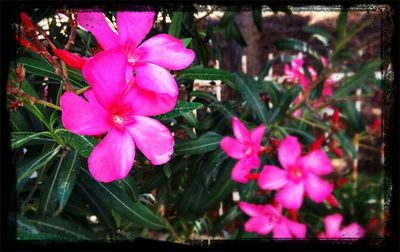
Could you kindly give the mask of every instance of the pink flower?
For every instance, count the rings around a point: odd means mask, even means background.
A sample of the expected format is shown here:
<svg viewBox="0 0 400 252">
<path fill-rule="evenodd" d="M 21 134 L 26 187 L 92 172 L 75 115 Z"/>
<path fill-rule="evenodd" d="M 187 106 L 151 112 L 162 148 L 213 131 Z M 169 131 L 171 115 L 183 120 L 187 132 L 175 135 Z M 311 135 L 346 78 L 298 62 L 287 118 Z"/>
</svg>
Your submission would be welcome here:
<svg viewBox="0 0 400 252">
<path fill-rule="evenodd" d="M 84 93 L 86 100 L 71 92 L 64 93 L 60 100 L 62 111 L 62 121 L 65 128 L 74 133 L 84 135 L 99 135 L 107 133 L 100 143 L 95 147 L 88 159 L 88 164 L 90 172 L 95 179 L 102 182 L 110 182 L 127 176 L 134 162 L 135 154 L 135 145 L 155 166 L 168 162 L 173 152 L 174 139 L 171 133 L 163 124 L 147 116 L 152 115 L 151 108 L 145 108 L 137 96 L 134 81 L 127 85 L 125 75 L 125 70 L 128 63 L 127 59 L 123 53 L 117 50 L 108 50 L 98 54 L 85 64 L 82 71 L 84 77 L 93 89 Z"/>
<path fill-rule="evenodd" d="M 234 117 L 232 123 L 233 132 L 236 138 L 228 137 L 224 137 L 220 143 L 221 148 L 226 152 L 229 157 L 239 160 L 233 168 L 231 176 L 234 181 L 241 183 L 247 183 L 249 179 L 245 177 L 250 173 L 251 169 L 260 167 L 260 160 L 258 156 L 258 153 L 261 148 L 261 141 L 265 131 L 265 127 L 263 125 L 259 126 L 250 132 L 246 128 L 239 120 L 238 118 Z"/>
<path fill-rule="evenodd" d="M 284 207 L 290 209 L 298 209 L 301 207 L 305 192 L 311 200 L 318 203 L 323 202 L 331 193 L 333 189 L 332 185 L 318 176 L 329 174 L 332 170 L 331 164 L 325 152 L 321 149 L 311 151 L 306 156 L 301 156 L 301 147 L 296 137 L 288 136 L 280 143 L 278 150 L 278 158 L 284 170 L 272 165 L 265 165 L 263 170 L 260 174 L 258 181 L 259 186 L 265 190 L 280 190 L 277 194 L 275 200 Z"/>
<path fill-rule="evenodd" d="M 91 32 L 104 50 L 118 49 L 123 52 L 128 62 L 125 68 L 128 82 L 135 76 L 136 82 L 133 88 L 135 94 L 137 98 L 136 102 L 142 104 L 142 110 L 146 110 L 146 113 L 160 114 L 168 112 L 175 106 L 178 94 L 178 88 L 175 80 L 167 69 L 172 70 L 178 70 L 186 68 L 193 62 L 195 55 L 192 50 L 186 49 L 182 41 L 168 34 L 159 34 L 141 43 L 144 38 L 149 32 L 152 26 L 155 12 L 126 12 L 122 11 L 117 13 L 117 17 L 116 22 L 118 31 L 113 30 L 106 20 L 103 12 L 79 12 L 77 19 L 79 25 Z M 155 103 L 162 106 L 154 106 Z"/>
<path fill-rule="evenodd" d="M 341 229 L 340 228 L 343 218 L 340 214 L 331 214 L 333 215 L 329 215 L 324 218 L 325 230 L 327 232 L 319 234 L 319 238 L 328 238 L 332 239 L 345 238 L 361 238 L 365 235 L 365 230 L 359 225 L 357 223 L 353 223 Z"/>
<path fill-rule="evenodd" d="M 290 220 L 281 214 L 282 207 L 278 206 L 279 207 L 275 208 L 271 205 L 260 205 L 252 204 L 244 202 L 240 202 L 239 205 L 242 211 L 251 217 L 245 224 L 245 228 L 246 232 L 255 232 L 261 235 L 265 235 L 271 232 L 271 229 L 273 234 L 273 238 L 305 238 L 306 232 L 306 225 Z"/>
</svg>

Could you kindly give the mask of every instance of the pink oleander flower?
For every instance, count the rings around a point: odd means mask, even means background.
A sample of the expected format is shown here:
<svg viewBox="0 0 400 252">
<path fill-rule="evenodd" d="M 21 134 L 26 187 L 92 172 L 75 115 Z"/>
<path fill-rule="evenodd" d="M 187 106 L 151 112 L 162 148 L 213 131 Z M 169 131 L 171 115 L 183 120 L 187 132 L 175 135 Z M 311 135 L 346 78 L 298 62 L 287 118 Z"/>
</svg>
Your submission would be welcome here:
<svg viewBox="0 0 400 252">
<path fill-rule="evenodd" d="M 255 232 L 261 235 L 266 235 L 272 231 L 273 238 L 305 238 L 306 232 L 306 225 L 290 220 L 282 215 L 282 207 L 280 206 L 276 207 L 276 208 L 271 205 L 262 205 L 252 204 L 244 202 L 240 202 L 239 205 L 242 211 L 251 217 L 245 224 L 245 232 Z"/>
<path fill-rule="evenodd" d="M 84 93 L 86 100 L 72 92 L 66 92 L 61 96 L 60 101 L 62 112 L 62 123 L 66 129 L 76 134 L 96 136 L 106 133 L 106 135 L 94 149 L 88 159 L 89 171 L 97 181 L 108 182 L 126 177 L 135 161 L 135 144 L 143 154 L 155 165 L 163 164 L 169 161 L 173 151 L 174 139 L 169 129 L 159 122 L 149 117 L 154 112 L 149 112 L 154 107 L 146 108 L 138 101 L 136 92 L 134 88 L 136 84 L 134 80 L 127 85 L 125 75 L 125 70 L 128 63 L 126 56 L 118 50 L 108 50 L 98 54 L 85 64 L 82 70 L 83 76 L 93 89 Z"/>
<path fill-rule="evenodd" d="M 331 193 L 333 189 L 332 185 L 319 177 L 319 176 L 331 173 L 332 169 L 330 161 L 325 152 L 321 149 L 314 150 L 301 157 L 301 147 L 296 137 L 292 136 L 287 136 L 280 144 L 278 150 L 278 159 L 284 170 L 272 165 L 265 165 L 259 176 L 258 185 L 265 190 L 279 190 L 276 196 L 275 200 L 285 208 L 298 210 L 301 207 L 305 193 L 313 201 L 319 203 L 324 201 Z"/>
<path fill-rule="evenodd" d="M 349 225 L 341 229 L 340 227 L 343 220 L 343 219 L 342 215 L 338 214 L 331 214 L 333 215 L 329 215 L 324 218 L 325 229 L 325 233 L 321 233 L 318 237 L 323 239 L 326 238 L 330 239 L 347 238 L 361 238 L 364 236 L 365 232 L 364 228 L 360 226 L 360 225 L 356 223 L 352 223 Z"/>
<path fill-rule="evenodd" d="M 311 82 L 317 79 L 317 73 L 315 69 L 311 66 L 307 66 L 307 69 L 310 74 L 311 80 L 306 77 L 300 70 L 303 66 L 304 62 L 302 57 L 300 54 L 298 57 L 292 60 L 290 66 L 285 63 L 284 70 L 284 78 L 288 81 L 294 83 L 299 83 L 305 91 L 309 86 Z M 313 103 L 313 107 L 315 108 L 321 105 L 326 101 L 326 97 L 332 96 L 333 92 L 332 91 L 332 85 L 336 82 L 333 76 L 331 76 L 325 80 L 322 92 L 321 98 Z M 323 67 L 327 67 L 328 63 L 327 59 L 321 55 L 321 59 Z M 297 104 L 300 100 L 301 94 L 294 99 L 294 104 Z M 294 114 L 296 116 L 300 116 L 302 109 L 297 109 Z"/>
<path fill-rule="evenodd" d="M 104 50 L 112 50 L 117 49 L 124 53 L 128 63 L 125 68 L 127 81 L 128 83 L 134 77 L 136 81 L 132 89 L 136 94 L 136 102 L 142 105 L 142 110 L 146 110 L 146 113 L 160 114 L 168 112 L 175 106 L 178 94 L 178 88 L 175 80 L 168 70 L 180 70 L 186 68 L 193 62 L 195 55 L 192 50 L 186 49 L 182 41 L 168 34 L 159 34 L 143 42 L 142 41 L 151 29 L 153 22 L 155 13 L 151 11 L 142 12 L 124 11 L 117 12 L 116 22 L 117 26 L 117 31 L 111 28 L 102 12 L 79 12 L 77 19 L 79 25 L 91 32 Z M 155 103 L 162 106 L 154 106 Z"/>
<path fill-rule="evenodd" d="M 258 154 L 261 148 L 261 141 L 265 131 L 265 127 L 261 125 L 257 127 L 250 132 L 238 118 L 234 117 L 232 123 L 233 132 L 236 139 L 229 137 L 224 137 L 220 143 L 221 148 L 224 150 L 229 157 L 239 160 L 233 168 L 231 176 L 234 181 L 241 183 L 247 183 L 249 178 L 245 177 L 250 173 L 251 169 L 257 169 L 260 165 L 260 160 Z"/>
</svg>

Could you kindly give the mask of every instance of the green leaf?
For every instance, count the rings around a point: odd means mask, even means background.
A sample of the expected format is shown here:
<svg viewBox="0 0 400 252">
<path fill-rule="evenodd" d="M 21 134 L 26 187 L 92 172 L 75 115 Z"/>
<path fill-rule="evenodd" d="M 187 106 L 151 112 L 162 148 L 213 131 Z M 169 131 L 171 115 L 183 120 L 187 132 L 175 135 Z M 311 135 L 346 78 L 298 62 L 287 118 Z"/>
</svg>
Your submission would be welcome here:
<svg viewBox="0 0 400 252">
<path fill-rule="evenodd" d="M 165 114 L 153 117 L 158 120 L 160 120 L 171 119 L 182 115 L 183 114 L 187 113 L 200 108 L 203 107 L 203 104 L 195 102 L 189 102 L 181 101 L 177 101 L 175 108 L 171 111 Z"/>
<path fill-rule="evenodd" d="M 347 22 L 348 16 L 348 11 L 344 9 L 342 9 L 337 20 L 336 25 L 336 29 L 338 42 L 340 42 L 345 36 L 345 26 Z"/>
<path fill-rule="evenodd" d="M 364 85 L 366 81 L 372 80 L 376 77 L 374 77 L 375 72 L 381 64 L 381 60 L 376 60 L 369 63 L 364 66 L 358 71 L 357 71 L 355 75 L 349 78 L 346 82 L 342 81 L 340 86 L 334 93 L 332 97 L 332 99 L 340 98 L 344 98 L 349 92 Z"/>
<path fill-rule="evenodd" d="M 176 144 L 175 149 L 175 155 L 187 155 L 200 154 L 212 151 L 218 148 L 219 148 L 219 143 L 222 138 L 222 136 L 216 133 L 212 132 L 208 132 L 194 140 L 191 140 Z"/>
<path fill-rule="evenodd" d="M 262 14 L 262 6 L 254 6 L 252 10 L 252 14 L 254 22 L 259 32 L 262 32 L 262 21 L 263 23 Z"/>
<path fill-rule="evenodd" d="M 229 80 L 231 77 L 230 73 L 226 71 L 218 69 L 210 68 L 206 68 L 192 67 L 190 68 L 179 72 L 179 75 L 177 79 L 179 82 L 179 80 L 188 79 L 192 80 L 196 79 L 201 80 Z"/>
<path fill-rule="evenodd" d="M 133 202 L 126 193 L 126 192 L 113 183 L 106 184 L 100 183 L 94 180 L 86 169 L 81 168 L 83 177 L 85 183 L 92 188 L 92 193 L 94 193 L 110 207 L 114 210 L 122 215 L 126 218 L 130 220 L 134 225 L 139 226 L 146 227 L 154 229 L 161 229 L 166 227 L 161 217 L 154 213 L 141 203 L 137 202 Z"/>
<path fill-rule="evenodd" d="M 71 150 L 73 151 L 68 152 L 65 162 L 61 169 L 59 173 L 59 177 L 57 183 L 57 190 L 59 201 L 59 207 L 61 211 L 65 206 L 75 185 L 79 172 L 79 168 L 82 162 L 82 158 L 76 150 Z"/>
<path fill-rule="evenodd" d="M 296 86 L 291 88 L 286 92 L 285 92 L 283 96 L 280 100 L 279 104 L 276 105 L 272 111 L 271 115 L 269 117 L 270 123 L 281 120 L 286 114 L 286 113 L 294 99 L 295 99 L 302 89 L 301 86 Z"/>
<path fill-rule="evenodd" d="M 271 99 L 273 104 L 278 104 L 282 96 L 282 92 L 278 89 L 275 82 L 271 81 L 259 81 L 261 87 L 268 95 Z"/>
<path fill-rule="evenodd" d="M 348 126 L 348 130 L 352 132 L 360 132 L 364 130 L 365 126 L 363 122 L 362 117 L 360 113 L 357 109 L 354 102 L 347 102 L 340 106 L 342 112 L 346 117 L 347 124 Z"/>
<path fill-rule="evenodd" d="M 185 47 L 189 47 L 188 46 L 190 43 L 192 39 L 193 38 L 184 38 L 180 40 L 183 42 L 183 43 Z"/>
<path fill-rule="evenodd" d="M 133 177 L 134 176 L 127 176 L 126 178 L 118 180 L 116 182 L 120 188 L 124 189 L 129 196 L 133 201 L 137 201 L 138 200 L 139 190 L 137 185 Z"/>
<path fill-rule="evenodd" d="M 234 73 L 232 82 L 236 89 L 247 102 L 249 106 L 253 109 L 255 113 L 263 124 L 268 125 L 268 120 L 266 115 L 267 113 L 267 108 L 262 102 L 259 96 L 259 90 L 257 86 L 258 83 L 249 76 L 242 74 L 238 73 Z"/>
<path fill-rule="evenodd" d="M 286 51 L 284 50 L 293 51 L 298 51 L 306 53 L 312 56 L 316 59 L 317 62 L 316 67 L 318 74 L 322 71 L 323 67 L 320 54 L 310 45 L 306 42 L 298 39 L 288 38 L 290 39 L 284 39 L 275 41 L 274 43 L 276 46 L 278 50 Z"/>
<path fill-rule="evenodd" d="M 79 152 L 82 156 L 87 158 L 90 154 L 99 141 L 99 140 L 93 137 L 78 135 L 69 132 L 65 129 L 57 129 L 54 133 L 64 138 L 66 142 Z"/>
<path fill-rule="evenodd" d="M 56 148 L 36 158 L 28 163 L 22 168 L 20 169 L 24 172 L 21 174 L 17 174 L 18 179 L 17 180 L 17 188 L 21 187 L 21 182 L 25 179 L 32 175 L 33 172 L 38 170 L 44 166 L 57 155 L 61 147 L 62 146 L 57 146 Z"/>
<path fill-rule="evenodd" d="M 340 147 L 344 149 L 349 155 L 352 159 L 356 158 L 358 155 L 357 151 L 353 145 L 351 140 L 345 134 L 341 132 L 342 133 L 334 134 L 334 136 L 333 136 L 335 140 L 339 141 L 340 145 Z"/>
<path fill-rule="evenodd" d="M 258 81 L 263 81 L 266 76 L 267 76 L 270 69 L 273 65 L 274 64 L 275 64 L 278 58 L 273 58 L 275 59 L 269 60 L 264 64 L 259 73 L 258 77 Z"/>
<path fill-rule="evenodd" d="M 304 32 L 311 33 L 313 37 L 314 37 L 319 40 L 326 46 L 330 45 L 329 44 L 329 39 L 333 38 L 332 37 L 330 33 L 323 29 L 315 26 L 305 26 L 301 28 Z"/>
<path fill-rule="evenodd" d="M 181 27 L 182 23 L 183 13 L 182 11 L 174 11 L 172 15 L 172 19 L 171 23 L 169 27 L 168 34 L 169 34 L 177 38 L 179 38 L 180 34 Z"/>
<path fill-rule="evenodd" d="M 39 218 L 29 219 L 29 222 L 36 226 L 40 231 L 67 237 L 71 239 L 78 240 L 91 240 L 95 238 L 90 231 L 74 223 L 58 218 L 50 218 Z"/>
<path fill-rule="evenodd" d="M 28 142 L 31 145 L 47 143 L 53 143 L 54 141 L 50 132 L 45 131 L 43 132 L 11 132 L 11 147 L 13 150 L 18 148 L 24 146 L 28 145 Z"/>
<path fill-rule="evenodd" d="M 10 119 L 12 126 L 12 131 L 28 131 L 32 130 L 32 128 L 30 124 L 29 124 L 27 120 L 21 112 L 22 111 L 18 110 L 16 111 L 10 111 Z"/>
<path fill-rule="evenodd" d="M 43 58 L 36 58 L 36 59 L 24 57 L 18 57 L 16 61 L 19 63 L 23 64 L 24 67 L 26 72 L 37 76 L 47 77 L 50 79 L 61 81 L 63 80 L 61 77 L 56 74 L 54 69 L 52 65 Z M 75 70 L 71 69 L 68 69 L 69 79 L 71 83 L 77 86 L 82 87 L 84 86 L 83 78 L 81 74 Z"/>
<path fill-rule="evenodd" d="M 237 184 L 231 179 L 231 174 L 232 168 L 237 161 L 230 159 L 226 164 L 223 169 L 223 173 L 221 177 L 216 181 L 214 185 L 208 193 L 202 197 L 202 199 L 199 205 L 200 205 L 202 210 L 208 209 L 214 206 L 231 194 L 231 193 L 233 189 Z"/>
<path fill-rule="evenodd" d="M 188 95 L 191 97 L 195 97 L 200 98 L 204 100 L 209 100 L 213 101 L 218 102 L 217 97 L 212 94 L 208 92 L 202 91 L 193 91 Z"/>
</svg>

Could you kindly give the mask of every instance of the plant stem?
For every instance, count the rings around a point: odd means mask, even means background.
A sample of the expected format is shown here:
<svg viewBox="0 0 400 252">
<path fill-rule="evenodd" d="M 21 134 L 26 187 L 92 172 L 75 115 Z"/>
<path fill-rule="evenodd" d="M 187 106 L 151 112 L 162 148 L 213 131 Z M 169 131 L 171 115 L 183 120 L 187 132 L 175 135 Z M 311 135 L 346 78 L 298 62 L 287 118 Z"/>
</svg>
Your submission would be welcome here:
<svg viewBox="0 0 400 252">
<path fill-rule="evenodd" d="M 92 87 L 88 86 L 77 90 L 75 93 L 78 95 L 79 95 L 83 93 L 91 88 Z"/>
</svg>

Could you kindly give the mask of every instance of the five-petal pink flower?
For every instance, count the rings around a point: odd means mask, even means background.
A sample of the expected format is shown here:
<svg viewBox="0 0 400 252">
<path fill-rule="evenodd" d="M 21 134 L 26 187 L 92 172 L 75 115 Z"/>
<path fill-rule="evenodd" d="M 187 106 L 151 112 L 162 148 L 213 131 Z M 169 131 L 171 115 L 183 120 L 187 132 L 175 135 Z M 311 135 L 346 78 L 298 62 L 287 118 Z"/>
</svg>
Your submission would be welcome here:
<svg viewBox="0 0 400 252">
<path fill-rule="evenodd" d="M 182 41 L 168 34 L 159 34 L 141 43 L 151 29 L 153 22 L 155 13 L 152 11 L 137 12 L 131 11 L 121 11 L 117 13 L 116 23 L 117 25 L 117 31 L 111 28 L 102 12 L 79 12 L 77 19 L 79 25 L 91 32 L 104 50 L 110 50 L 119 49 L 125 56 L 128 63 L 125 67 L 127 82 L 130 82 L 134 78 L 136 81 L 130 94 L 136 102 L 142 105 L 141 110 L 148 114 L 156 115 L 168 112 L 175 106 L 178 94 L 178 88 L 175 80 L 168 70 L 180 70 L 186 68 L 193 62 L 195 55 L 192 50 L 186 49 Z M 113 64 L 110 60 L 109 64 Z"/>
<path fill-rule="evenodd" d="M 342 215 L 338 214 L 331 214 L 333 215 L 329 215 L 324 218 L 325 229 L 325 233 L 320 233 L 319 238 L 337 239 L 344 238 L 361 238 L 364 236 L 365 232 L 364 228 L 362 228 L 359 224 L 355 223 L 351 223 L 351 224 L 343 228 L 341 228 L 341 224 L 343 220 L 343 219 Z"/>
<path fill-rule="evenodd" d="M 290 209 L 298 209 L 301 207 L 305 192 L 311 200 L 318 203 L 322 202 L 331 194 L 333 187 L 330 183 L 320 178 L 319 176 L 328 174 L 333 170 L 329 159 L 326 154 L 322 149 L 314 150 L 304 156 L 301 156 L 301 147 L 296 137 L 290 135 L 281 141 L 278 150 L 278 159 L 284 170 L 272 165 L 265 165 L 263 170 L 260 174 L 258 181 L 259 186 L 265 190 L 280 190 L 277 194 L 275 200 L 284 207 Z"/>
<path fill-rule="evenodd" d="M 247 183 L 249 178 L 245 177 L 250 173 L 251 169 L 259 168 L 260 164 L 258 153 L 261 148 L 261 143 L 265 130 L 265 126 L 261 125 L 257 127 L 250 132 L 238 118 L 234 117 L 232 123 L 233 132 L 236 138 L 228 137 L 224 137 L 220 143 L 221 148 L 226 152 L 229 157 L 239 160 L 234 167 L 232 171 L 231 178 L 235 181 L 241 183 Z"/>
<path fill-rule="evenodd" d="M 84 64 L 82 71 L 84 77 L 93 89 L 84 93 L 86 100 L 72 92 L 65 92 L 60 99 L 60 103 L 62 110 L 62 121 L 65 128 L 74 133 L 84 135 L 94 135 L 107 134 L 94 149 L 87 160 L 90 172 L 95 179 L 102 182 L 110 182 L 127 176 L 134 162 L 136 145 L 143 154 L 155 165 L 166 163 L 170 158 L 173 152 L 174 139 L 169 129 L 159 122 L 146 116 L 155 115 L 151 110 L 154 106 L 146 107 L 138 101 L 135 87 L 137 83 L 133 79 L 128 86 L 125 73 L 128 62 L 126 55 L 119 50 L 107 50 L 100 53 Z"/>
<path fill-rule="evenodd" d="M 306 225 L 290 220 L 281 214 L 282 209 L 283 208 L 279 206 L 275 208 L 271 205 L 262 205 L 252 204 L 244 202 L 240 202 L 239 205 L 242 211 L 251 217 L 245 224 L 245 232 L 255 232 L 261 235 L 266 235 L 272 231 L 273 235 L 273 238 L 305 238 L 306 232 Z"/>
</svg>

